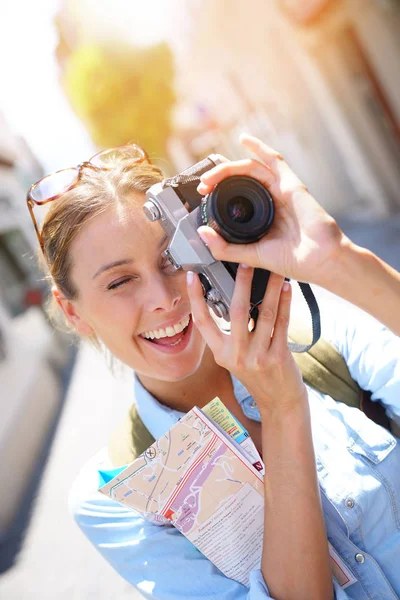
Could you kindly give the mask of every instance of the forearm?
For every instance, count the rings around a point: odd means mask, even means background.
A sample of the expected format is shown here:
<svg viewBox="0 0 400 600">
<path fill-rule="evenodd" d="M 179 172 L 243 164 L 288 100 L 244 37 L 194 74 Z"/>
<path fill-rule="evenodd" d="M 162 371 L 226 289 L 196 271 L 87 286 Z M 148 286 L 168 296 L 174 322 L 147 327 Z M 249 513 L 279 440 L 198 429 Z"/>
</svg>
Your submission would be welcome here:
<svg viewBox="0 0 400 600">
<path fill-rule="evenodd" d="M 329 564 L 327 541 L 320 500 L 312 441 L 309 410 L 305 397 L 293 410 L 284 415 L 274 411 L 262 414 L 262 445 L 266 471 L 265 484 L 265 513 L 264 542 L 261 567 L 271 595 L 278 600 L 328 600 L 333 597 L 331 574 Z"/>
<path fill-rule="evenodd" d="M 400 273 L 391 267 L 367 249 L 361 248 L 344 236 L 340 251 L 325 269 L 326 279 L 320 282 L 316 282 L 337 295 L 349 301 L 366 311 L 398 335 L 400 335 Z"/>
</svg>

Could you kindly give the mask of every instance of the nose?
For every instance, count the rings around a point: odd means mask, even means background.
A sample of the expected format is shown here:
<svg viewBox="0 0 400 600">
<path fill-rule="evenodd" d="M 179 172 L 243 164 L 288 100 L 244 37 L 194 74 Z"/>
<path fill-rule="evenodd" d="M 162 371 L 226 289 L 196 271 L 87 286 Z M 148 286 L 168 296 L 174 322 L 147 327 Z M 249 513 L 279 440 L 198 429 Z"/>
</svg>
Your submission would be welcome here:
<svg viewBox="0 0 400 600">
<path fill-rule="evenodd" d="M 146 302 L 147 310 L 151 312 L 156 311 L 162 311 L 169 312 L 177 307 L 182 298 L 181 294 L 177 288 L 176 281 L 172 281 L 175 278 L 165 277 L 161 275 L 153 275 L 147 287 Z"/>
</svg>

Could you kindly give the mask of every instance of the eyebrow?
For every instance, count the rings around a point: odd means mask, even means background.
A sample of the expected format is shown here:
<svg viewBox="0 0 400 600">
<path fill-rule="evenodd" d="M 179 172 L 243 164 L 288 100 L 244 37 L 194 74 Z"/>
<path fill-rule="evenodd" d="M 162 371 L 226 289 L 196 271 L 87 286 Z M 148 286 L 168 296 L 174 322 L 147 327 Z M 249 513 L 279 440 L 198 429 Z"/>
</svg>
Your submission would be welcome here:
<svg viewBox="0 0 400 600">
<path fill-rule="evenodd" d="M 120 259 L 122 260 L 117 260 L 103 266 L 98 269 L 98 270 L 94 275 L 92 279 L 94 279 L 104 272 L 112 269 L 116 267 L 125 265 L 132 264 L 135 262 L 133 259 Z M 163 247 L 169 236 L 165 235 L 164 235 L 159 244 L 158 247 L 159 248 Z"/>
</svg>

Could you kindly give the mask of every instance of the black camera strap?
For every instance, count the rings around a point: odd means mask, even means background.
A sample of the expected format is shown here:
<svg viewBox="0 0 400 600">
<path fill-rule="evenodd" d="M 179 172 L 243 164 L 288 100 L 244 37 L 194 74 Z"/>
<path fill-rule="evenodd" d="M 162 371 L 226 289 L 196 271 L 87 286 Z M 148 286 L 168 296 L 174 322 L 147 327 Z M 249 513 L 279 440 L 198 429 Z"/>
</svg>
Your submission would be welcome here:
<svg viewBox="0 0 400 600">
<path fill-rule="evenodd" d="M 174 177 L 168 178 L 163 181 L 163 185 L 173 187 L 183 203 L 188 204 L 188 207 L 192 210 L 198 207 L 202 196 L 197 191 L 197 187 L 200 182 L 200 176 L 204 173 L 216 166 L 216 164 L 208 157 L 183 171 Z"/>
<path fill-rule="evenodd" d="M 293 352 L 300 353 L 307 352 L 320 339 L 321 333 L 321 323 L 319 306 L 311 287 L 308 283 L 298 282 L 298 284 L 301 290 L 310 312 L 312 325 L 312 341 L 308 344 L 300 344 L 292 342 L 289 342 L 289 349 Z"/>
<path fill-rule="evenodd" d="M 312 341 L 308 344 L 301 344 L 293 342 L 289 342 L 288 345 L 291 352 L 302 353 L 306 352 L 312 348 L 318 341 L 321 335 L 321 323 L 319 306 L 311 287 L 308 283 L 301 282 L 297 282 L 301 290 L 310 312 L 312 328 Z M 254 320 L 255 324 L 257 321 L 259 311 L 258 306 L 262 303 L 261 299 L 260 302 L 252 306 L 250 313 L 250 315 Z"/>
</svg>

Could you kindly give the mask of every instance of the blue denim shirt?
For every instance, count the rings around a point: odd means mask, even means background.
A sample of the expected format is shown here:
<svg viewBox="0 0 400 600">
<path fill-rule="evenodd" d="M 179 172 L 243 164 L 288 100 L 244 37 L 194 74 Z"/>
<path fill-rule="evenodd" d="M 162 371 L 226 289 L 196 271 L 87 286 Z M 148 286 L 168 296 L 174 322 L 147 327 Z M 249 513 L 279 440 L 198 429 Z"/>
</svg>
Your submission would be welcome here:
<svg viewBox="0 0 400 600">
<path fill-rule="evenodd" d="M 366 418 L 358 409 L 350 408 L 309 388 L 309 397 L 316 462 L 328 539 L 358 581 L 344 590 L 334 581 L 336 600 L 388 600 L 400 597 L 400 445 L 389 432 Z M 172 526 L 157 526 L 144 520 L 136 513 L 98 493 L 98 468 L 107 468 L 107 453 L 105 449 L 86 465 L 73 486 L 70 497 L 70 506 L 80 528 L 109 563 L 146 598 L 162 600 L 190 599 L 247 600 L 264 600 L 271 597 L 260 570 L 256 568 L 251 574 L 249 588 L 227 578 L 182 535 Z M 333 313 L 325 318 L 324 337 L 330 339 L 344 357 L 354 378 L 362 388 L 371 391 L 373 400 L 380 400 L 386 407 L 388 414 L 400 423 L 400 340 L 370 317 L 358 311 L 339 312 L 338 319 Z M 183 415 L 162 405 L 143 388 L 135 378 L 135 394 L 139 415 L 155 439 L 162 435 Z M 260 422 L 260 414 L 254 401 L 240 382 L 232 378 L 237 400 L 247 418 Z"/>
</svg>

